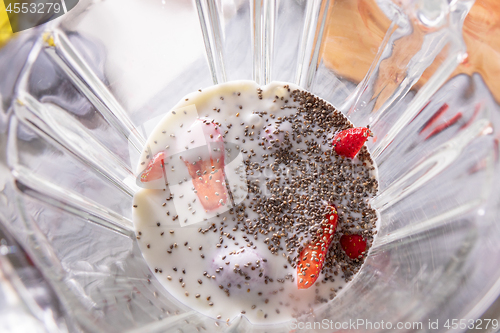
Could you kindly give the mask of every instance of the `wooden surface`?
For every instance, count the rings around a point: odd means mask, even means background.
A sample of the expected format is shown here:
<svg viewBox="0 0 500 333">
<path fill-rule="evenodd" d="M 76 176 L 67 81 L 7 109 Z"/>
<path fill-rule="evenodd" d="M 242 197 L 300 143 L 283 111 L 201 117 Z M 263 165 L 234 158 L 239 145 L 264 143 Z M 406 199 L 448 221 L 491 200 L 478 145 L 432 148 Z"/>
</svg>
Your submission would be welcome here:
<svg viewBox="0 0 500 333">
<path fill-rule="evenodd" d="M 367 72 L 390 25 L 390 21 L 377 6 L 374 0 L 333 0 L 330 5 L 328 21 L 321 54 L 322 61 L 338 75 L 344 78 L 357 82 L 361 81 Z M 478 72 L 483 78 L 496 100 L 500 102 L 500 0 L 476 0 L 464 22 L 463 35 L 467 48 L 468 56 L 463 63 L 458 66 L 452 76 L 463 73 L 470 75 Z M 381 63 L 380 76 L 375 88 L 375 93 L 380 94 L 379 99 L 384 100 L 389 96 L 384 96 L 385 91 L 390 95 L 392 88 L 399 84 L 404 76 L 408 62 L 419 49 L 426 29 L 413 19 L 414 34 L 401 38 L 394 44 L 394 53 L 396 61 L 385 61 Z M 447 54 L 446 48 L 425 72 L 413 89 L 417 89 L 426 83 Z"/>
</svg>

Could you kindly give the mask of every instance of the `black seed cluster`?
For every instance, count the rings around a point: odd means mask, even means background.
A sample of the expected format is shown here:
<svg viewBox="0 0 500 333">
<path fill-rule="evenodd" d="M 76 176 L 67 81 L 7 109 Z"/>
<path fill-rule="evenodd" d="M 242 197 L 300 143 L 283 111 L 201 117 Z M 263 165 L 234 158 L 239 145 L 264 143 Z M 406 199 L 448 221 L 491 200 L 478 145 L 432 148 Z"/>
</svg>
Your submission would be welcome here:
<svg viewBox="0 0 500 333">
<path fill-rule="evenodd" d="M 304 243 L 319 231 L 328 211 L 328 204 L 336 205 L 339 213 L 338 227 L 323 268 L 324 281 L 332 280 L 340 274 L 340 278 L 348 280 L 357 272 L 364 261 L 364 257 L 353 260 L 346 256 L 342 250 L 338 241 L 344 233 L 362 234 L 367 242 L 367 251 L 372 242 L 378 214 L 367 204 L 367 199 L 377 193 L 379 183 L 370 173 L 374 169 L 373 162 L 367 149 L 363 147 L 355 160 L 338 156 L 332 148 L 331 142 L 334 133 L 352 127 L 351 123 L 337 110 L 331 105 L 307 92 L 298 90 L 291 91 L 286 85 L 290 96 L 275 96 L 276 100 L 291 100 L 300 104 L 296 112 L 289 116 L 278 116 L 265 111 L 255 112 L 266 121 L 262 128 L 240 124 L 245 137 L 261 141 L 259 145 L 263 148 L 263 153 L 242 150 L 246 157 L 245 162 L 250 202 L 242 203 L 230 213 L 237 218 L 233 230 L 244 231 L 248 244 L 262 236 L 271 255 L 285 255 L 291 267 L 296 267 L 297 256 L 303 248 Z M 267 177 L 264 192 L 260 179 L 252 180 L 253 175 L 271 171 L 274 177 Z M 246 218 L 248 209 L 259 214 L 259 219 L 250 220 Z M 286 103 L 281 109 L 294 108 Z M 262 92 L 259 88 L 257 97 L 262 98 Z"/>
</svg>

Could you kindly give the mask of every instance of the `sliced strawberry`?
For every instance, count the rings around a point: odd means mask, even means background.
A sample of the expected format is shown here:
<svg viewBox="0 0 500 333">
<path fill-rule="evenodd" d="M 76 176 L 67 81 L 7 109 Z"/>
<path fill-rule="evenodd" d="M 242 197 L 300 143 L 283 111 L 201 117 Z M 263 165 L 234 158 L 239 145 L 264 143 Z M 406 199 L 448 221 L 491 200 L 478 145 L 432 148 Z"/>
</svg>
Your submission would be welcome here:
<svg viewBox="0 0 500 333">
<path fill-rule="evenodd" d="M 197 124 L 192 127 L 192 130 L 200 130 L 200 124 L 207 143 L 207 153 L 200 157 L 196 154 L 192 155 L 187 154 L 181 158 L 185 164 L 192 179 L 192 182 L 200 201 L 206 211 L 212 211 L 226 204 L 228 199 L 227 189 L 225 185 L 224 160 L 224 145 L 222 135 L 218 125 L 207 119 L 199 119 Z"/>
<path fill-rule="evenodd" d="M 198 197 L 205 210 L 210 211 L 214 210 L 226 204 L 227 200 L 227 190 L 225 184 L 224 168 L 220 168 L 221 165 L 221 161 L 218 163 L 212 159 L 209 161 L 202 160 L 195 163 L 195 164 L 185 161 L 185 164 L 192 179 L 193 186 L 197 192 Z"/>
<path fill-rule="evenodd" d="M 297 270 L 298 282 L 297 280 L 298 289 L 306 289 L 312 286 L 317 279 L 322 269 L 328 249 L 332 241 L 337 226 L 338 216 L 337 209 L 333 206 L 329 206 L 331 209 L 331 213 L 328 213 L 325 217 L 327 221 L 322 225 L 322 229 L 317 231 L 318 233 L 311 243 L 306 244 L 299 257 L 299 261 L 297 265 Z"/>
<path fill-rule="evenodd" d="M 354 158 L 367 140 L 369 136 L 372 136 L 372 132 L 368 128 L 360 127 L 358 128 L 351 128 L 344 130 L 340 132 L 335 135 L 332 143 L 334 147 L 337 154 L 350 158 Z"/>
<path fill-rule="evenodd" d="M 352 259 L 355 259 L 363 255 L 363 253 L 366 249 L 366 242 L 361 235 L 354 234 L 352 235 L 343 235 L 340 240 L 341 247 L 347 255 L 349 257 Z"/>
<path fill-rule="evenodd" d="M 164 152 L 159 152 L 152 158 L 148 165 L 146 169 L 141 175 L 141 182 L 148 182 L 163 178 L 164 172 L 164 164 L 165 156 Z"/>
<path fill-rule="evenodd" d="M 224 142 L 218 125 L 212 121 L 205 119 L 198 119 L 187 129 L 179 130 L 175 134 L 177 140 L 182 147 L 194 137 L 198 140 L 202 140 L 206 145 L 193 147 L 193 148 L 182 152 L 179 156 L 186 167 L 191 178 L 196 193 L 202 205 L 206 211 L 211 211 L 226 204 L 228 200 L 228 193 L 225 185 L 224 162 Z M 153 157 L 149 163 L 146 169 L 141 175 L 141 182 L 149 182 L 154 180 L 161 179 L 164 175 L 164 169 L 166 156 L 166 152 L 160 152 Z M 197 133 L 200 135 L 194 136 L 189 133 Z M 174 167 L 173 162 L 169 160 L 170 164 Z"/>
</svg>

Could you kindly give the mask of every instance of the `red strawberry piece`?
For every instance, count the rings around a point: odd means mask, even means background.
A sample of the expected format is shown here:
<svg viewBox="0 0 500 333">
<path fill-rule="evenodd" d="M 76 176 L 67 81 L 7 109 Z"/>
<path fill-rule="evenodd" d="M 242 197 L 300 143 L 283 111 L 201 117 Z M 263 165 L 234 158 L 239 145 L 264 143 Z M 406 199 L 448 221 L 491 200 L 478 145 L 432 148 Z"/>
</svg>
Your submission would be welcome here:
<svg viewBox="0 0 500 333">
<path fill-rule="evenodd" d="M 322 224 L 322 229 L 318 230 L 318 233 L 311 243 L 306 244 L 299 257 L 299 261 L 297 265 L 297 270 L 298 282 L 297 280 L 298 289 L 306 289 L 312 286 L 318 278 L 322 269 L 328 249 L 333 239 L 337 225 L 338 217 L 337 209 L 333 206 L 329 206 L 331 213 L 329 213 L 325 216 L 326 222 Z"/>
<path fill-rule="evenodd" d="M 210 161 L 206 161 L 202 160 L 197 162 L 193 165 L 192 163 L 185 161 L 185 164 L 192 179 L 193 186 L 197 192 L 198 197 L 205 210 L 210 211 L 214 210 L 226 204 L 227 200 L 227 190 L 225 184 L 225 179 L 223 166 L 223 160 L 218 163 L 211 158 Z"/>
<path fill-rule="evenodd" d="M 340 132 L 335 135 L 332 143 L 334 147 L 337 154 L 350 158 L 354 158 L 367 140 L 369 136 L 372 136 L 372 132 L 368 128 L 360 127 L 358 128 L 351 128 L 344 130 Z"/>
<path fill-rule="evenodd" d="M 152 158 L 148 165 L 146 169 L 141 175 L 141 182 L 148 182 L 160 179 L 164 176 L 164 164 L 165 156 L 164 152 L 159 152 Z"/>
<path fill-rule="evenodd" d="M 190 176 L 197 195 L 202 205 L 206 211 L 211 211 L 226 204 L 228 200 L 228 193 L 225 185 L 224 160 L 224 145 L 221 133 L 218 125 L 211 121 L 206 119 L 198 119 L 193 124 L 189 130 L 198 132 L 205 139 L 206 145 L 183 152 L 180 156 L 185 165 Z M 160 152 L 153 157 L 149 163 L 146 169 L 141 175 L 141 182 L 147 182 L 163 178 L 164 173 L 164 167 L 166 156 L 166 152 Z M 176 138 L 182 142 L 187 139 L 184 135 L 189 132 L 184 128 L 185 133 L 179 132 L 176 133 Z"/>
<path fill-rule="evenodd" d="M 354 235 L 343 235 L 340 240 L 341 247 L 347 255 L 349 257 L 352 259 L 357 259 L 361 254 L 361 257 L 366 249 L 366 242 L 361 235 L 352 234 Z"/>
<path fill-rule="evenodd" d="M 187 155 L 182 158 L 192 179 L 192 182 L 200 201 L 206 211 L 212 211 L 226 204 L 228 200 L 227 189 L 225 185 L 224 160 L 224 145 L 222 135 L 218 125 L 207 119 L 198 119 L 198 126 L 201 122 L 201 127 L 208 145 L 207 150 L 209 153 L 203 157 L 206 159 L 198 159 L 196 155 L 191 156 Z M 200 127 L 193 127 L 194 130 Z"/>
</svg>

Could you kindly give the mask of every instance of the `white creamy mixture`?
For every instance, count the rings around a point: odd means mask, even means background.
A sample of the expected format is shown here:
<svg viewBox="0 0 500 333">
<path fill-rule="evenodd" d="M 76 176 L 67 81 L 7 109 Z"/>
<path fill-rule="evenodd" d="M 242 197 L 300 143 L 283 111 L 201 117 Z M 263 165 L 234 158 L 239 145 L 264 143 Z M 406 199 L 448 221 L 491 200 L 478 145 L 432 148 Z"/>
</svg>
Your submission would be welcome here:
<svg viewBox="0 0 500 333">
<path fill-rule="evenodd" d="M 139 245 L 144 257 L 157 278 L 171 294 L 184 304 L 205 315 L 222 320 L 230 320 L 242 314 L 254 323 L 277 323 L 291 320 L 293 315 L 304 313 L 321 304 L 316 302 L 318 295 L 327 300 L 333 299 L 336 293 L 346 284 L 343 271 L 338 268 L 338 274 L 326 281 L 320 276 L 313 288 L 298 290 L 296 268 L 292 267 L 284 249 L 272 254 L 268 240 L 275 231 L 268 234 L 243 232 L 244 226 L 257 227 L 261 217 L 260 210 L 247 209 L 242 212 L 240 224 L 235 223 L 238 211 L 228 211 L 242 203 L 251 208 L 255 198 L 254 191 L 249 191 L 249 183 L 259 187 L 261 196 L 271 196 L 265 185 L 271 178 L 283 185 L 287 176 L 279 178 L 269 169 L 247 171 L 244 162 L 250 155 L 253 162 L 267 165 L 275 160 L 273 156 L 264 161 L 258 157 L 272 152 L 273 148 L 269 148 L 277 139 L 282 141 L 284 132 L 292 130 L 290 123 L 281 122 L 281 118 L 295 114 L 299 103 L 290 98 L 290 92 L 299 88 L 286 83 L 272 83 L 261 88 L 259 99 L 258 84 L 252 81 L 236 81 L 208 88 L 188 95 L 164 116 L 148 139 L 137 169 L 137 174 L 141 174 L 155 154 L 165 153 L 165 176 L 161 179 L 141 184 L 143 188 L 134 195 L 133 218 Z M 207 160 L 219 167 L 211 169 L 217 188 L 200 189 L 195 186 L 187 167 L 188 163 L 194 166 Z M 359 162 L 351 171 L 376 179 L 376 170 L 369 170 Z M 349 215 L 357 218 L 352 227 L 364 222 L 360 211 L 353 211 Z M 336 202 L 341 219 L 348 202 Z M 322 152 L 331 150 L 331 144 L 318 147 Z M 293 148 L 307 149 L 305 140 Z M 298 191 L 296 195 L 310 195 L 305 191 Z M 327 134 L 330 142 L 334 132 Z M 229 191 L 221 190 L 227 184 Z M 273 134 L 278 127 L 282 132 Z M 370 200 L 372 193 L 363 200 Z"/>
</svg>

